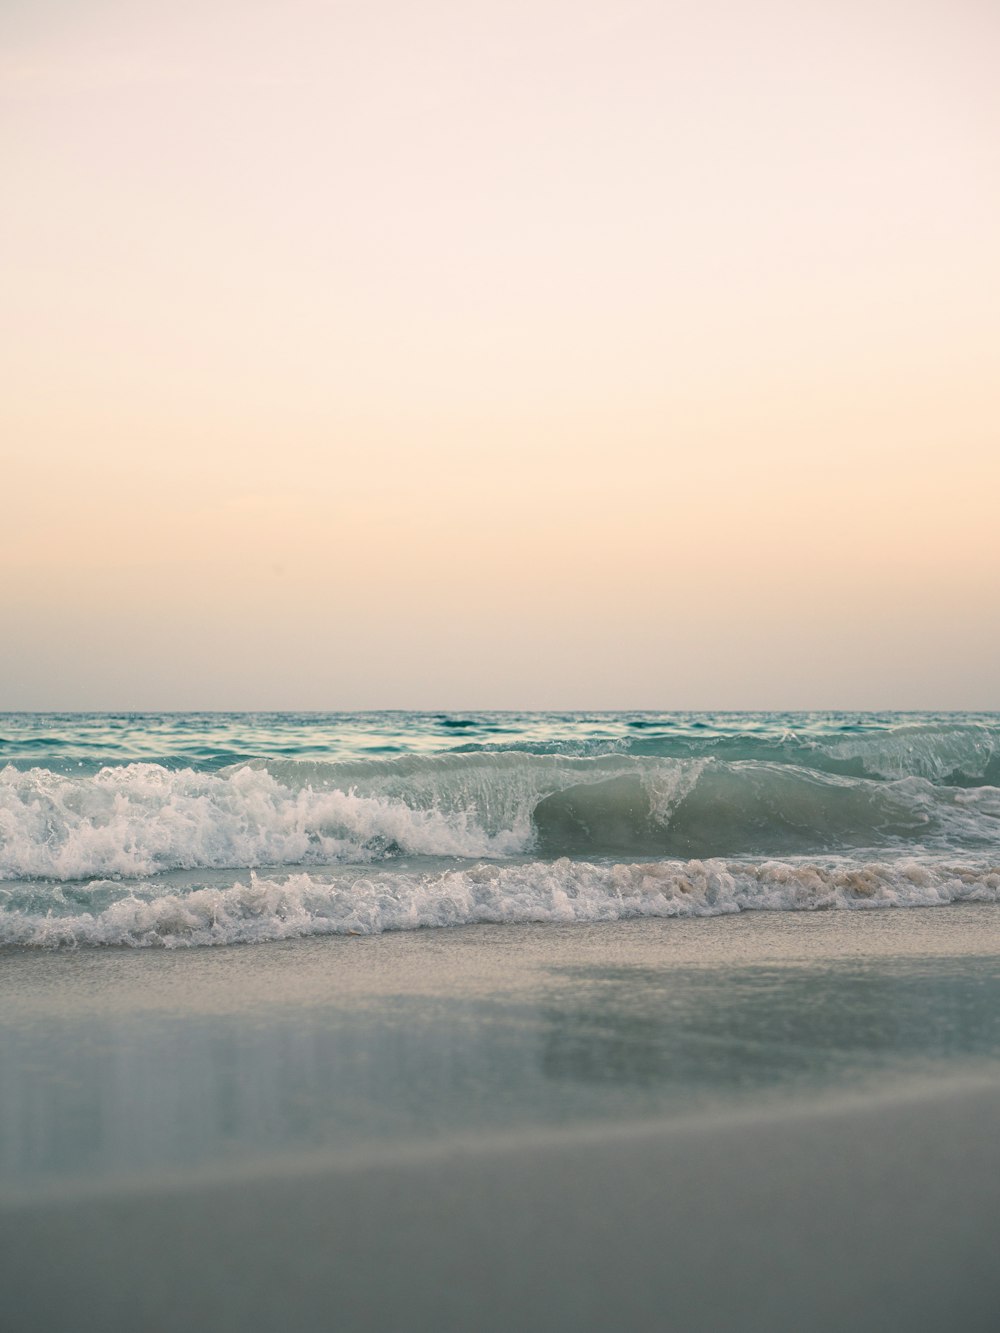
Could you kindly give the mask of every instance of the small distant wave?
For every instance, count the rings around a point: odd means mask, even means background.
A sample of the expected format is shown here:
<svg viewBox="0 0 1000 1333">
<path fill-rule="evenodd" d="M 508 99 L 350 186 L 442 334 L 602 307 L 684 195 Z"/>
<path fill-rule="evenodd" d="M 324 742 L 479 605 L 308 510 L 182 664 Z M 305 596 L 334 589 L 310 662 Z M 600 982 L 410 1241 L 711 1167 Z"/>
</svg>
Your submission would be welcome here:
<svg viewBox="0 0 1000 1333">
<path fill-rule="evenodd" d="M 994 784 L 1000 783 L 1000 733 L 996 727 L 973 724 L 937 724 L 900 725 L 890 730 L 846 735 L 811 744 L 816 760 L 848 767 L 856 763 L 858 775 L 894 779 L 915 775 L 934 782 L 963 785 L 975 782 Z"/>
<path fill-rule="evenodd" d="M 98 881 L 61 903 L 61 911 L 38 911 L 9 902 L 0 911 L 0 945 L 44 948 L 87 946 L 178 947 L 215 946 L 324 935 L 370 935 L 384 932 L 488 923 L 597 923 L 639 918 L 710 917 L 749 911 L 808 911 L 930 907 L 957 902 L 1000 902 L 1000 864 L 989 862 L 940 863 L 915 858 L 896 862 L 843 861 L 837 864 L 770 861 L 754 864 L 719 859 L 604 865 L 568 860 L 501 865 L 482 864 L 431 874 L 392 872 L 322 875 L 302 871 L 283 878 L 253 876 L 225 887 L 178 892 L 147 885 L 130 888 Z"/>
<path fill-rule="evenodd" d="M 655 718 L 628 721 L 628 734 L 618 737 L 567 738 L 520 742 L 468 741 L 453 747 L 452 753 L 487 753 L 500 751 L 596 758 L 613 755 L 668 759 L 712 759 L 725 762 L 782 763 L 835 775 L 884 780 L 918 777 L 944 785 L 1000 785 L 1000 727 L 994 724 L 929 722 L 816 737 L 808 731 L 761 734 L 737 731 L 722 735 L 699 731 L 697 723 L 690 723 L 680 735 Z"/>
</svg>

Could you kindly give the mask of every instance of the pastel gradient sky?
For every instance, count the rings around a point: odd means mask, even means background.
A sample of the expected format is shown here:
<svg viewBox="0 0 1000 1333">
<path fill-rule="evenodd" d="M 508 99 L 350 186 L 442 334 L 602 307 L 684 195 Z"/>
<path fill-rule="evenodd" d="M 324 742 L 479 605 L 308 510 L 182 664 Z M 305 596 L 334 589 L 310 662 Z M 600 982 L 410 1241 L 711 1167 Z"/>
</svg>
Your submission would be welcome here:
<svg viewBox="0 0 1000 1333">
<path fill-rule="evenodd" d="M 988 0 L 542 0 L 319 3 L 315 0 L 7 0 L 0 11 L 2 463 L 0 708 L 705 707 L 1000 708 L 1000 7 Z"/>
</svg>

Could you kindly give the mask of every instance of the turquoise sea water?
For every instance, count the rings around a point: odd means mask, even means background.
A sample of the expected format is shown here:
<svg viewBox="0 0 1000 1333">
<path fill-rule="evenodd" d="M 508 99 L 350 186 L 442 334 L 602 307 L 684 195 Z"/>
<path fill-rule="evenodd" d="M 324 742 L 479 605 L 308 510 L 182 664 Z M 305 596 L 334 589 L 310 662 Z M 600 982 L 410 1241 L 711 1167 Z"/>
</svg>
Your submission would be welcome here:
<svg viewBox="0 0 1000 1333">
<path fill-rule="evenodd" d="M 387 755 L 498 752 L 600 756 L 611 753 L 680 758 L 710 756 L 733 759 L 773 759 L 865 776 L 867 755 L 873 776 L 899 776 L 911 771 L 934 778 L 968 769 L 965 779 L 982 777 L 987 768 L 1000 780 L 1000 713 L 655 713 L 651 712 L 535 713 L 491 712 L 465 714 L 388 711 L 371 713 L 0 713 L 0 761 L 22 767 L 37 765 L 57 771 L 96 771 L 104 765 L 149 762 L 172 768 L 220 769 L 235 763 L 268 758 L 347 760 Z"/>
<path fill-rule="evenodd" d="M 362 714 L 9 714 L 0 716 L 0 943 L 19 945 L 199 945 L 483 922 L 590 922 L 622 918 L 713 915 L 739 911 L 916 906 L 1000 898 L 1000 716 L 993 714 L 386 713 Z"/>
</svg>

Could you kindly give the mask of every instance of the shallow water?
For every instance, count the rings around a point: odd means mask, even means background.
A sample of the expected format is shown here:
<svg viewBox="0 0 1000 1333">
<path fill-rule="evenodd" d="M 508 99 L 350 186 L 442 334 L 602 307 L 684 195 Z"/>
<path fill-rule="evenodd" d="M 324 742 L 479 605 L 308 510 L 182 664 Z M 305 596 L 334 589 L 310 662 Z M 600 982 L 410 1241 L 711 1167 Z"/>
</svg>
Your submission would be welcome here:
<svg viewBox="0 0 1000 1333">
<path fill-rule="evenodd" d="M 367 1154 L 503 1135 L 781 1108 L 790 1104 L 973 1079 L 1000 1081 L 1000 905 L 970 905 L 907 913 L 747 916 L 710 920 L 625 922 L 596 927 L 522 926 L 375 936 L 366 940 L 306 940 L 248 949 L 145 952 L 98 950 L 10 955 L 0 975 L 0 1181 L 8 1190 L 233 1169 L 253 1171 L 310 1153 Z"/>
</svg>

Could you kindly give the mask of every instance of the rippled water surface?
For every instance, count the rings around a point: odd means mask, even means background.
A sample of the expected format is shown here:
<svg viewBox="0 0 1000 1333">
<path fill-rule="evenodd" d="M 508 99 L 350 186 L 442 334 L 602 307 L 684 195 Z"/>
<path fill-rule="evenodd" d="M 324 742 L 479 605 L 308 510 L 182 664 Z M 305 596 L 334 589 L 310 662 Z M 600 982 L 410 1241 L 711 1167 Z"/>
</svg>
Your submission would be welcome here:
<svg viewBox="0 0 1000 1333">
<path fill-rule="evenodd" d="M 383 755 L 489 751 L 599 755 L 609 753 L 681 757 L 709 755 L 731 758 L 818 758 L 822 765 L 863 774 L 865 756 L 877 757 L 896 774 L 913 771 L 930 776 L 961 769 L 971 759 L 979 772 L 992 761 L 995 777 L 1000 759 L 1000 718 L 997 714 L 837 713 L 417 713 L 392 711 L 377 713 L 0 714 L 0 760 L 22 766 L 37 764 L 58 770 L 95 770 L 107 764 L 143 762 L 211 769 L 262 757 L 354 759 Z"/>
</svg>

